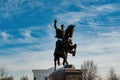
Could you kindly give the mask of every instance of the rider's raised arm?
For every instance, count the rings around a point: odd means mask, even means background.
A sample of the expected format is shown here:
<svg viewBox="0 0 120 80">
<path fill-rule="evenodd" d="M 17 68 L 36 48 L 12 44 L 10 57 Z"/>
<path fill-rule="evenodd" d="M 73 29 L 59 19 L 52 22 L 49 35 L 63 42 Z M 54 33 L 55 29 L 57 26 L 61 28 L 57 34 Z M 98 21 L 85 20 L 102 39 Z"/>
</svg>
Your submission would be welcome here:
<svg viewBox="0 0 120 80">
<path fill-rule="evenodd" d="M 54 28 L 57 29 L 57 24 L 56 26 L 57 20 L 55 18 L 54 23 Z"/>
</svg>

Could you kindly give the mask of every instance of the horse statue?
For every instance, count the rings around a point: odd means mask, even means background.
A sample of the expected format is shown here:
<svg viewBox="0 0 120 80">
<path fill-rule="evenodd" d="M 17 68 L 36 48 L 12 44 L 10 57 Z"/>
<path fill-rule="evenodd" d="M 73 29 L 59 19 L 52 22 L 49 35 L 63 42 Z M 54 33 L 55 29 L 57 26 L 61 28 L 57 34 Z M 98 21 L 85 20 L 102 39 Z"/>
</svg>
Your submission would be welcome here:
<svg viewBox="0 0 120 80">
<path fill-rule="evenodd" d="M 71 37 L 72 37 L 74 30 L 75 25 L 69 25 L 68 27 L 65 31 L 64 30 L 63 27 L 61 31 L 63 31 L 64 31 L 64 35 L 63 33 L 62 35 L 64 37 L 60 37 L 58 36 L 62 36 L 60 35 L 58 34 L 60 33 L 56 32 L 58 37 L 58 39 L 56 42 L 56 47 L 54 53 L 54 66 L 55 66 L 54 70 L 56 70 L 56 66 L 57 64 L 60 65 L 60 58 L 63 58 L 63 65 L 67 65 L 68 63 L 67 58 L 67 54 L 70 53 L 71 53 L 74 57 L 76 53 L 76 49 L 77 45 L 75 44 L 73 45 Z M 57 32 L 56 22 L 56 21 L 55 19 L 54 25 L 56 30 Z M 60 32 L 60 29 L 59 30 Z"/>
</svg>

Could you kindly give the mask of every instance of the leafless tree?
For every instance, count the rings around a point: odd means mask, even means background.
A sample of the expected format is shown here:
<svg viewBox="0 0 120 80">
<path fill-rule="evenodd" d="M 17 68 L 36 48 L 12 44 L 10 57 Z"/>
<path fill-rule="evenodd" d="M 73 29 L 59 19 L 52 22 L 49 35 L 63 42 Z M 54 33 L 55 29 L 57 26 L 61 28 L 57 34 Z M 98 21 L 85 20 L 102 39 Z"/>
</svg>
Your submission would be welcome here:
<svg viewBox="0 0 120 80">
<path fill-rule="evenodd" d="M 2 79 L 6 77 L 7 77 L 7 72 L 5 68 L 4 67 L 0 67 L 0 79 Z"/>
<path fill-rule="evenodd" d="M 13 76 L 9 76 L 8 78 L 8 73 L 6 69 L 4 68 L 6 67 L 0 67 L 0 80 L 14 80 Z"/>
<path fill-rule="evenodd" d="M 19 79 L 22 80 L 28 80 L 28 76 L 23 76 Z"/>
<path fill-rule="evenodd" d="M 111 68 L 107 77 L 107 80 L 120 80 L 120 79 L 116 73 L 115 72 L 113 68 L 112 69 Z"/>
<path fill-rule="evenodd" d="M 97 65 L 94 65 L 93 61 L 89 60 L 87 60 L 87 62 L 86 60 L 82 66 L 81 64 L 81 68 L 83 71 L 83 80 L 96 80 L 97 79 L 98 80 L 99 77 L 97 75 Z"/>
</svg>

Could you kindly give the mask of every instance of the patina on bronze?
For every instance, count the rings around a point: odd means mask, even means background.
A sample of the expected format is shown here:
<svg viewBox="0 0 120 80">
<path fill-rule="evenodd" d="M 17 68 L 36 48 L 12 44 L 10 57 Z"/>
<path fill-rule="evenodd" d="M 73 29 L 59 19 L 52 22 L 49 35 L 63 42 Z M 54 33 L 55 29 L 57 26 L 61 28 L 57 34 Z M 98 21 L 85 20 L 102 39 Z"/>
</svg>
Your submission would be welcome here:
<svg viewBox="0 0 120 80">
<path fill-rule="evenodd" d="M 61 28 L 58 28 L 57 25 L 57 20 L 54 20 L 54 27 L 56 32 L 56 36 L 55 37 L 57 38 L 56 45 L 54 53 L 54 66 L 55 66 L 54 70 L 56 70 L 56 66 L 57 64 L 60 65 L 60 58 L 63 58 L 63 65 L 67 65 L 68 64 L 67 57 L 68 52 L 69 53 L 73 55 L 74 57 L 76 53 L 76 50 L 77 44 L 73 44 L 72 39 L 73 34 L 75 25 L 69 25 L 65 31 L 64 28 L 64 24 L 61 25 Z"/>
</svg>

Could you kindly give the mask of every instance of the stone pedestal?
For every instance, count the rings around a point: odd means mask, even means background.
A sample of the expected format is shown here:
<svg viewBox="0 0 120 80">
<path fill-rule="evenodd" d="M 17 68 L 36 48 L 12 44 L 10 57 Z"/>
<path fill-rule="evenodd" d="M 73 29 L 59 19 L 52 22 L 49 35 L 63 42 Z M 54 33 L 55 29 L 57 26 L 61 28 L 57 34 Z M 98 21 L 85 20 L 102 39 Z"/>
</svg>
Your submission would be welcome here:
<svg viewBox="0 0 120 80">
<path fill-rule="evenodd" d="M 73 68 L 75 67 L 69 67 L 72 65 L 67 65 L 63 68 L 59 69 L 56 71 L 50 74 L 49 79 L 50 80 L 82 80 L 82 72 L 83 74 L 82 70 L 78 69 Z"/>
</svg>

